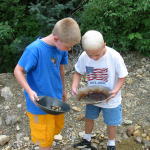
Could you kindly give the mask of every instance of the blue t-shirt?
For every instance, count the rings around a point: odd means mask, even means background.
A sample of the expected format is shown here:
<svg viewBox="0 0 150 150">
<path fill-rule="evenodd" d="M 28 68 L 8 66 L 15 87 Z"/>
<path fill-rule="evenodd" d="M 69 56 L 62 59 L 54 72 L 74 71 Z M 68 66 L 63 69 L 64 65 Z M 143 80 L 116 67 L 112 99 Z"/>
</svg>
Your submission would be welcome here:
<svg viewBox="0 0 150 150">
<path fill-rule="evenodd" d="M 26 72 L 26 78 L 28 83 L 32 90 L 36 92 L 38 96 L 48 96 L 62 100 L 62 82 L 60 72 L 60 64 L 67 64 L 68 62 L 68 52 L 59 50 L 55 46 L 51 46 L 47 44 L 43 41 L 39 39 L 36 40 L 26 47 L 26 48 L 23 54 L 18 63 Z M 29 96 L 25 90 L 26 103 L 27 111 L 32 113 L 33 114 L 47 114 L 37 106 L 30 100 Z"/>
</svg>

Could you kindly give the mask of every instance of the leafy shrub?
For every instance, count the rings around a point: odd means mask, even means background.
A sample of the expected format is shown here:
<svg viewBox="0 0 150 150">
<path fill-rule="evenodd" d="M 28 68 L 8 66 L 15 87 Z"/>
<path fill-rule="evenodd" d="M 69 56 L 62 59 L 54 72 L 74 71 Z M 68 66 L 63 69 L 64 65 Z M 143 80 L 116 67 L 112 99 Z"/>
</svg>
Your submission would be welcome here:
<svg viewBox="0 0 150 150">
<path fill-rule="evenodd" d="M 143 53 L 146 54 L 150 55 L 150 38 L 149 40 L 150 32 L 150 19 L 148 16 L 150 13 L 150 0 L 117 0 L 90 0 L 84 7 L 84 11 L 80 12 L 80 20 L 82 33 L 86 32 L 88 30 L 92 30 L 92 29 L 100 31 L 104 35 L 105 41 L 106 41 L 108 45 L 110 45 L 118 50 L 123 51 L 135 50 Z"/>
<path fill-rule="evenodd" d="M 42 0 L 37 3 L 32 3 L 29 8 L 29 10 L 31 14 L 35 14 L 37 22 L 39 23 L 41 27 L 40 30 L 40 35 L 42 35 L 43 36 L 48 34 L 52 32 L 51 31 L 56 22 L 61 19 L 67 17 L 73 17 L 72 15 L 74 11 L 78 5 L 80 1 L 81 0 L 69 0 L 61 1 L 63 0 L 52 1 L 50 0 L 46 1 Z"/>
<path fill-rule="evenodd" d="M 31 41 L 35 40 L 38 36 L 44 36 L 50 33 L 53 26 L 59 19 L 66 17 L 71 16 L 79 5 L 83 3 L 78 0 L 63 0 L 65 1 L 59 0 L 54 1 L 50 0 L 36 0 L 38 1 L 33 0 L 29 1 L 17 0 L 3 0 L 1 1 L 0 10 L 1 14 L 0 17 L 1 21 L 0 26 L 0 48 L 1 46 L 0 53 L 0 72 L 9 72 L 13 71 L 14 68 L 26 45 L 28 45 Z"/>
<path fill-rule="evenodd" d="M 0 72 L 11 72 L 14 68 L 25 46 L 26 45 L 33 40 L 38 33 L 39 27 L 36 20 L 33 18 L 35 18 L 34 15 L 29 15 L 28 11 L 27 10 L 27 3 L 24 4 L 21 0 L 6 0 L 8 1 L 3 0 L 1 1 L 0 10 L 1 14 L 0 19 L 1 19 L 0 28 L 0 48 L 1 46 L 0 53 Z"/>
</svg>

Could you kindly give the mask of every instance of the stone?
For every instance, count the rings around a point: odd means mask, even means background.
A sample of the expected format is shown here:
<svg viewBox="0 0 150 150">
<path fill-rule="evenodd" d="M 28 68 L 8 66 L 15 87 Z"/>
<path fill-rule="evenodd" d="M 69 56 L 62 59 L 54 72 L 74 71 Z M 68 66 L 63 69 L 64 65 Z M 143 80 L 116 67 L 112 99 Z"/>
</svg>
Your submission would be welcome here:
<svg viewBox="0 0 150 150">
<path fill-rule="evenodd" d="M 24 141 L 28 142 L 30 139 L 29 137 L 23 137 Z"/>
<path fill-rule="evenodd" d="M 61 136 L 63 135 L 57 134 L 59 135 L 55 135 L 54 138 L 55 140 L 60 141 L 61 141 L 63 137 Z"/>
<path fill-rule="evenodd" d="M 5 135 L 0 135 L 0 145 L 2 146 L 6 144 L 6 142 L 7 144 L 10 139 L 10 137 Z"/>
<path fill-rule="evenodd" d="M 127 78 L 126 83 L 128 84 L 132 84 L 133 83 L 133 79 L 129 78 Z"/>
<path fill-rule="evenodd" d="M 141 136 L 141 131 L 140 130 L 136 130 L 133 132 L 133 136 Z"/>
<path fill-rule="evenodd" d="M 1 89 L 1 96 L 5 98 L 5 100 L 11 100 L 13 96 L 13 95 L 9 87 L 5 87 Z"/>
<path fill-rule="evenodd" d="M 85 115 L 81 114 L 77 116 L 77 120 L 80 121 L 84 121 L 85 119 Z"/>
<path fill-rule="evenodd" d="M 11 108 L 9 106 L 5 106 L 4 108 L 5 110 L 9 110 Z"/>
<path fill-rule="evenodd" d="M 22 104 L 18 104 L 17 107 L 17 108 L 21 108 L 22 106 Z"/>
<path fill-rule="evenodd" d="M 39 150 L 39 146 L 37 146 L 33 149 L 35 150 Z"/>
<path fill-rule="evenodd" d="M 81 131 L 83 132 L 79 132 L 79 135 L 82 139 L 85 133 L 85 131 Z"/>
<path fill-rule="evenodd" d="M 17 131 L 21 130 L 20 129 L 19 125 L 17 125 L 16 128 Z"/>
<path fill-rule="evenodd" d="M 73 106 L 72 109 L 77 112 L 80 112 L 81 110 L 79 107 Z"/>
<path fill-rule="evenodd" d="M 23 133 L 17 133 L 16 136 L 17 141 L 19 141 L 24 137 Z"/>
<path fill-rule="evenodd" d="M 126 125 L 131 125 L 133 122 L 130 120 L 123 120 L 123 124 Z"/>
<path fill-rule="evenodd" d="M 6 148 L 1 150 L 11 150 L 11 148 L 12 147 L 9 146 L 5 147 Z"/>
<path fill-rule="evenodd" d="M 143 141 L 144 146 L 150 148 L 150 141 L 144 140 Z"/>
<path fill-rule="evenodd" d="M 129 127 L 127 130 L 127 135 L 130 136 L 128 137 L 133 136 L 133 132 L 135 131 L 133 126 Z"/>
<path fill-rule="evenodd" d="M 5 118 L 6 125 L 11 125 L 12 123 L 12 125 L 18 122 L 19 119 L 17 115 L 11 115 L 7 114 L 6 119 Z"/>
<path fill-rule="evenodd" d="M 142 143 L 142 137 L 135 137 L 135 141 L 139 143 Z"/>
<path fill-rule="evenodd" d="M 141 129 L 141 126 L 136 124 L 134 127 L 135 130 Z"/>
<path fill-rule="evenodd" d="M 147 137 L 147 134 L 146 133 L 142 133 L 141 135 L 143 138 Z"/>
</svg>

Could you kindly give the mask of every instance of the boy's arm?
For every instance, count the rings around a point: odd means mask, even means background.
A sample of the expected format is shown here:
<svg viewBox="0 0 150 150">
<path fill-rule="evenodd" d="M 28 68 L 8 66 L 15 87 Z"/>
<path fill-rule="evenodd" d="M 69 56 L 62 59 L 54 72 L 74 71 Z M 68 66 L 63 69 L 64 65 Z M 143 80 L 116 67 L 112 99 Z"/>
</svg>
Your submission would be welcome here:
<svg viewBox="0 0 150 150">
<path fill-rule="evenodd" d="M 125 81 L 125 78 L 119 78 L 113 90 L 109 93 L 112 95 L 108 98 L 112 98 L 116 96 L 116 95 L 119 91 L 123 85 Z"/>
<path fill-rule="evenodd" d="M 72 87 L 72 94 L 75 95 L 77 94 L 77 90 L 80 82 L 81 76 L 82 75 L 77 72 L 75 72 L 73 76 Z"/>
<path fill-rule="evenodd" d="M 31 100 L 34 102 L 35 99 L 38 100 L 38 96 L 37 96 L 36 92 L 33 91 L 30 87 L 25 78 L 24 71 L 24 70 L 21 66 L 17 65 L 16 66 L 14 70 L 14 74 L 17 80 L 21 86 L 22 87 L 24 88 L 29 95 Z"/>
<path fill-rule="evenodd" d="M 60 73 L 62 81 L 63 87 L 63 101 L 66 101 L 67 97 L 67 93 L 65 91 L 65 79 L 63 78 L 65 78 L 64 65 L 60 65 Z"/>
</svg>

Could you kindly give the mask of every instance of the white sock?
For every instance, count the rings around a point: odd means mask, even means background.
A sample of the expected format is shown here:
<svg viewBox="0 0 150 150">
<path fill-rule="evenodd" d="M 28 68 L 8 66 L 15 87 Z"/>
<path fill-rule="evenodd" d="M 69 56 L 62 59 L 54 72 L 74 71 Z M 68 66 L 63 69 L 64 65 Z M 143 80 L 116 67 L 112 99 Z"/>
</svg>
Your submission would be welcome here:
<svg viewBox="0 0 150 150">
<path fill-rule="evenodd" d="M 84 134 L 83 139 L 86 139 L 87 141 L 91 141 L 91 134 Z"/>
<path fill-rule="evenodd" d="M 108 140 L 108 141 L 107 145 L 110 146 L 115 146 L 115 140 Z"/>
</svg>

